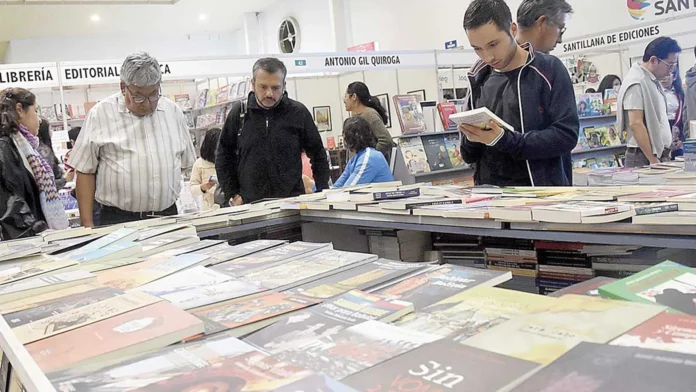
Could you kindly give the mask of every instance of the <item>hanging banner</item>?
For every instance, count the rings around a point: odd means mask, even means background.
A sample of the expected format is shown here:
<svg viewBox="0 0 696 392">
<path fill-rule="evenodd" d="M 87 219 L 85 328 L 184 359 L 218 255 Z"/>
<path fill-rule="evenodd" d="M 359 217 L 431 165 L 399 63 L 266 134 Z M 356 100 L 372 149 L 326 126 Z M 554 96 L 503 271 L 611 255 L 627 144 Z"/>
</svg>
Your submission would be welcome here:
<svg viewBox="0 0 696 392">
<path fill-rule="evenodd" d="M 314 54 L 302 57 L 281 57 L 280 59 L 284 61 L 290 74 L 331 72 L 335 73 L 387 69 L 426 68 L 435 66 L 435 54 L 431 51 L 423 52 L 376 52 L 380 54 L 369 54 L 339 53 L 327 55 L 318 55 Z M 299 66 L 296 64 L 304 64 Z"/>
<path fill-rule="evenodd" d="M 653 25 L 607 34 L 579 40 L 562 43 L 561 53 L 565 54 L 579 51 L 583 51 L 624 44 L 639 40 L 656 38 L 662 34 L 660 25 Z"/>
<path fill-rule="evenodd" d="M 59 85 L 58 79 L 59 77 L 55 63 L 45 63 L 41 64 L 16 64 L 0 65 L 0 90 L 9 87 L 20 87 L 28 89 L 39 88 L 46 88 L 55 87 Z"/>
</svg>

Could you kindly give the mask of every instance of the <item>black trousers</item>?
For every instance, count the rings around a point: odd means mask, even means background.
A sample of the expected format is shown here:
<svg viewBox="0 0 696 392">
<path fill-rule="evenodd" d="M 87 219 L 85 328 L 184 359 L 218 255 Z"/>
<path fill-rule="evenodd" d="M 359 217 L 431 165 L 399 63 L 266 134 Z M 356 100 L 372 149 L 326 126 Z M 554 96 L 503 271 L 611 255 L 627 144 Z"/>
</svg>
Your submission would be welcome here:
<svg viewBox="0 0 696 392">
<path fill-rule="evenodd" d="M 105 226 L 124 223 L 133 221 L 137 221 L 151 218 L 154 216 L 170 216 L 177 215 L 178 211 L 175 203 L 173 205 L 162 211 L 156 212 L 151 211 L 145 212 L 133 212 L 122 210 L 118 208 L 109 206 L 101 205 L 100 221 L 99 224 Z"/>
</svg>

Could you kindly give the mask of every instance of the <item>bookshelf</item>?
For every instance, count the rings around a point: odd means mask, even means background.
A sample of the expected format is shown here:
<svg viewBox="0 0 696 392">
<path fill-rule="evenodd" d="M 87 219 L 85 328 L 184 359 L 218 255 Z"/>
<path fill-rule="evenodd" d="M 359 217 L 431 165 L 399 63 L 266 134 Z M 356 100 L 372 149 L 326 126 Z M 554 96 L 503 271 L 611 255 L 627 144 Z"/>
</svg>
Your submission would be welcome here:
<svg viewBox="0 0 696 392">
<path fill-rule="evenodd" d="M 621 144 L 619 145 L 607 146 L 596 148 L 587 149 L 585 150 L 575 151 L 570 154 L 574 156 L 577 155 L 591 154 L 603 151 L 619 150 L 626 149 L 627 145 L 625 144 Z"/>
</svg>

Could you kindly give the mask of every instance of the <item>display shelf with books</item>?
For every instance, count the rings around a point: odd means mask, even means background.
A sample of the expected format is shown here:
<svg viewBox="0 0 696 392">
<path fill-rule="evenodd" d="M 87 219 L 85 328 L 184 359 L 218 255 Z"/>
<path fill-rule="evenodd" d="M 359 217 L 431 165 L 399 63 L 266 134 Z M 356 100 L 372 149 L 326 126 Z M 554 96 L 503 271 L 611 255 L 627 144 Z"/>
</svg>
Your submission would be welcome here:
<svg viewBox="0 0 696 392">
<path fill-rule="evenodd" d="M 613 149 L 625 150 L 626 148 L 626 144 L 622 144 L 618 145 L 614 145 L 598 147 L 578 150 L 573 150 L 572 155 L 575 155 L 590 154 L 602 151 L 615 150 Z"/>
</svg>

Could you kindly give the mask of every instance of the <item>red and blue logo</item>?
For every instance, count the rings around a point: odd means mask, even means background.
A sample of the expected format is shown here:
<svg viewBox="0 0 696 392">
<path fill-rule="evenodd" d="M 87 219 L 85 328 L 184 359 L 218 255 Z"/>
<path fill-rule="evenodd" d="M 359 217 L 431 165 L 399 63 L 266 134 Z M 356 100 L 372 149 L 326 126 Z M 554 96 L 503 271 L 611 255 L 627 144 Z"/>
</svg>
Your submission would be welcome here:
<svg viewBox="0 0 696 392">
<path fill-rule="evenodd" d="M 644 19 L 643 15 L 645 14 L 646 10 L 650 5 L 650 3 L 646 1 L 636 0 L 627 0 L 627 5 L 629 13 L 634 20 L 642 20 Z"/>
</svg>

